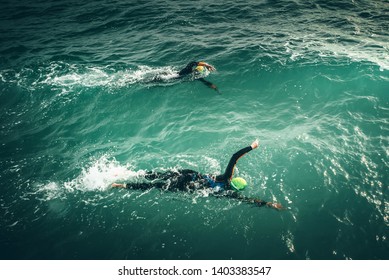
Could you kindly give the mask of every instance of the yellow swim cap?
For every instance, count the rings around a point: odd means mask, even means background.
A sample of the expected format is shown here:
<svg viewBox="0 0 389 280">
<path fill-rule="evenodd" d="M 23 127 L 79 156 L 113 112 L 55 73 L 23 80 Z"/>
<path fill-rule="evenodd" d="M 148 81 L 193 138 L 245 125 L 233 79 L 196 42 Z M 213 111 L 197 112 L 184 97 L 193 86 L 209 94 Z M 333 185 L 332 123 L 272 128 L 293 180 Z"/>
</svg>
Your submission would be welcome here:
<svg viewBox="0 0 389 280">
<path fill-rule="evenodd" d="M 195 69 L 195 71 L 202 72 L 206 71 L 205 70 L 205 67 L 203 66 L 197 66 Z"/>
</svg>

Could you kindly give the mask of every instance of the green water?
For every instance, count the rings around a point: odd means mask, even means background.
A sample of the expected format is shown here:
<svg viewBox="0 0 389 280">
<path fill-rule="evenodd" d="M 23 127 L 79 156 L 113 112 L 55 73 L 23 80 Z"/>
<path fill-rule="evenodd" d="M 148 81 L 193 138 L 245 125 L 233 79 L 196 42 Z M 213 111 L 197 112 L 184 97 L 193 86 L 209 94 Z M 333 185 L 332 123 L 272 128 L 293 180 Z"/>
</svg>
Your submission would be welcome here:
<svg viewBox="0 0 389 280">
<path fill-rule="evenodd" d="M 388 81 L 388 4 L 384 1 L 369 3 L 362 1 L 329 4 L 319 1 L 300 3 L 292 1 L 212 4 L 204 1 L 156 4 L 140 1 L 135 3 L 98 1 L 70 6 L 64 2 L 53 4 L 44 1 L 38 4 L 7 3 L 0 17 L 5 44 L 0 47 L 1 157 L 0 210 L 2 214 L 0 237 L 0 258 L 5 259 L 388 259 Z M 152 188 L 144 192 L 109 188 L 113 182 L 127 182 L 141 177 L 145 170 L 193 169 L 203 173 L 221 173 L 233 153 L 258 138 L 261 147 L 240 159 L 235 173 L 250 182 L 245 195 L 278 202 L 289 209 L 283 211 L 254 207 L 231 200 L 212 197 L 206 192 L 196 194 L 165 192 Z M 172 75 L 192 60 L 206 60 L 218 69 L 205 78 L 218 86 L 221 95 L 198 81 L 168 79 L 163 82 L 150 82 L 155 75 Z"/>
</svg>

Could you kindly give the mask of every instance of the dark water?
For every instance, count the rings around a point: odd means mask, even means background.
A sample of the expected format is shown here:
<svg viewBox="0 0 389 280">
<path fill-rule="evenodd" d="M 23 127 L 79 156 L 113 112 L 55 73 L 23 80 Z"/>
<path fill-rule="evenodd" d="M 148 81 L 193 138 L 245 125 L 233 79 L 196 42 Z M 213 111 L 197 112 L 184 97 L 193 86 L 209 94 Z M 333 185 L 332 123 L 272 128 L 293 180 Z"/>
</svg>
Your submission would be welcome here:
<svg viewBox="0 0 389 280">
<path fill-rule="evenodd" d="M 389 259 L 388 229 L 389 225 L 388 176 L 389 154 L 389 1 L 382 1 L 199 1 L 100 1 L 81 2 L 75 1 L 2 1 L 0 12 L 0 140 L 0 229 L 0 259 Z M 236 172 L 250 183 L 244 195 L 280 202 L 289 209 L 281 212 L 208 196 L 207 192 L 195 194 L 162 192 L 153 188 L 145 192 L 111 189 L 109 184 L 140 179 L 145 170 L 189 168 L 205 173 L 218 173 L 223 171 L 231 154 L 257 138 L 261 141 L 261 147 L 240 160 Z M 175 73 L 191 60 L 206 60 L 218 69 L 206 78 L 218 86 L 221 95 L 197 81 L 173 79 Z M 151 82 L 156 77 L 161 78 L 159 82 Z"/>
</svg>

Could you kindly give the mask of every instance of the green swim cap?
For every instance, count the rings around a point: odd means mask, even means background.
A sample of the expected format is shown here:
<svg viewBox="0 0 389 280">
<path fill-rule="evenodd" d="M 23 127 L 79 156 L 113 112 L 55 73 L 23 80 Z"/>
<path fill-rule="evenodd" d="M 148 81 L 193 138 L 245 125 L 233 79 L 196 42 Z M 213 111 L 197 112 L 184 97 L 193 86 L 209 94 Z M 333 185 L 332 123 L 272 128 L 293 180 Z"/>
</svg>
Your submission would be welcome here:
<svg viewBox="0 0 389 280">
<path fill-rule="evenodd" d="M 247 184 L 246 180 L 240 177 L 235 177 L 237 178 L 233 178 L 230 183 L 231 187 L 238 191 L 240 191 L 244 189 L 247 185 Z"/>
</svg>

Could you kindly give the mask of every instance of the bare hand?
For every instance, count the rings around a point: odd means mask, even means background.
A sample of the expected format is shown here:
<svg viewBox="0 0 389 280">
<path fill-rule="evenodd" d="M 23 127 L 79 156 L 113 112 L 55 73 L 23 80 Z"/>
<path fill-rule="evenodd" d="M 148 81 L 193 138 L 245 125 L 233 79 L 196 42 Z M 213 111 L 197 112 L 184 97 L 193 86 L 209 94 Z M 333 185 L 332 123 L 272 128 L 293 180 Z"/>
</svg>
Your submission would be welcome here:
<svg viewBox="0 0 389 280">
<path fill-rule="evenodd" d="M 284 209 L 282 205 L 278 203 L 269 202 L 265 204 L 267 205 L 267 206 L 275 209 L 280 210 Z"/>
<path fill-rule="evenodd" d="M 257 138 L 251 145 L 252 149 L 255 149 L 259 146 L 259 142 Z"/>
<path fill-rule="evenodd" d="M 216 68 L 214 66 L 207 64 L 206 67 L 209 71 L 216 71 Z"/>
</svg>

